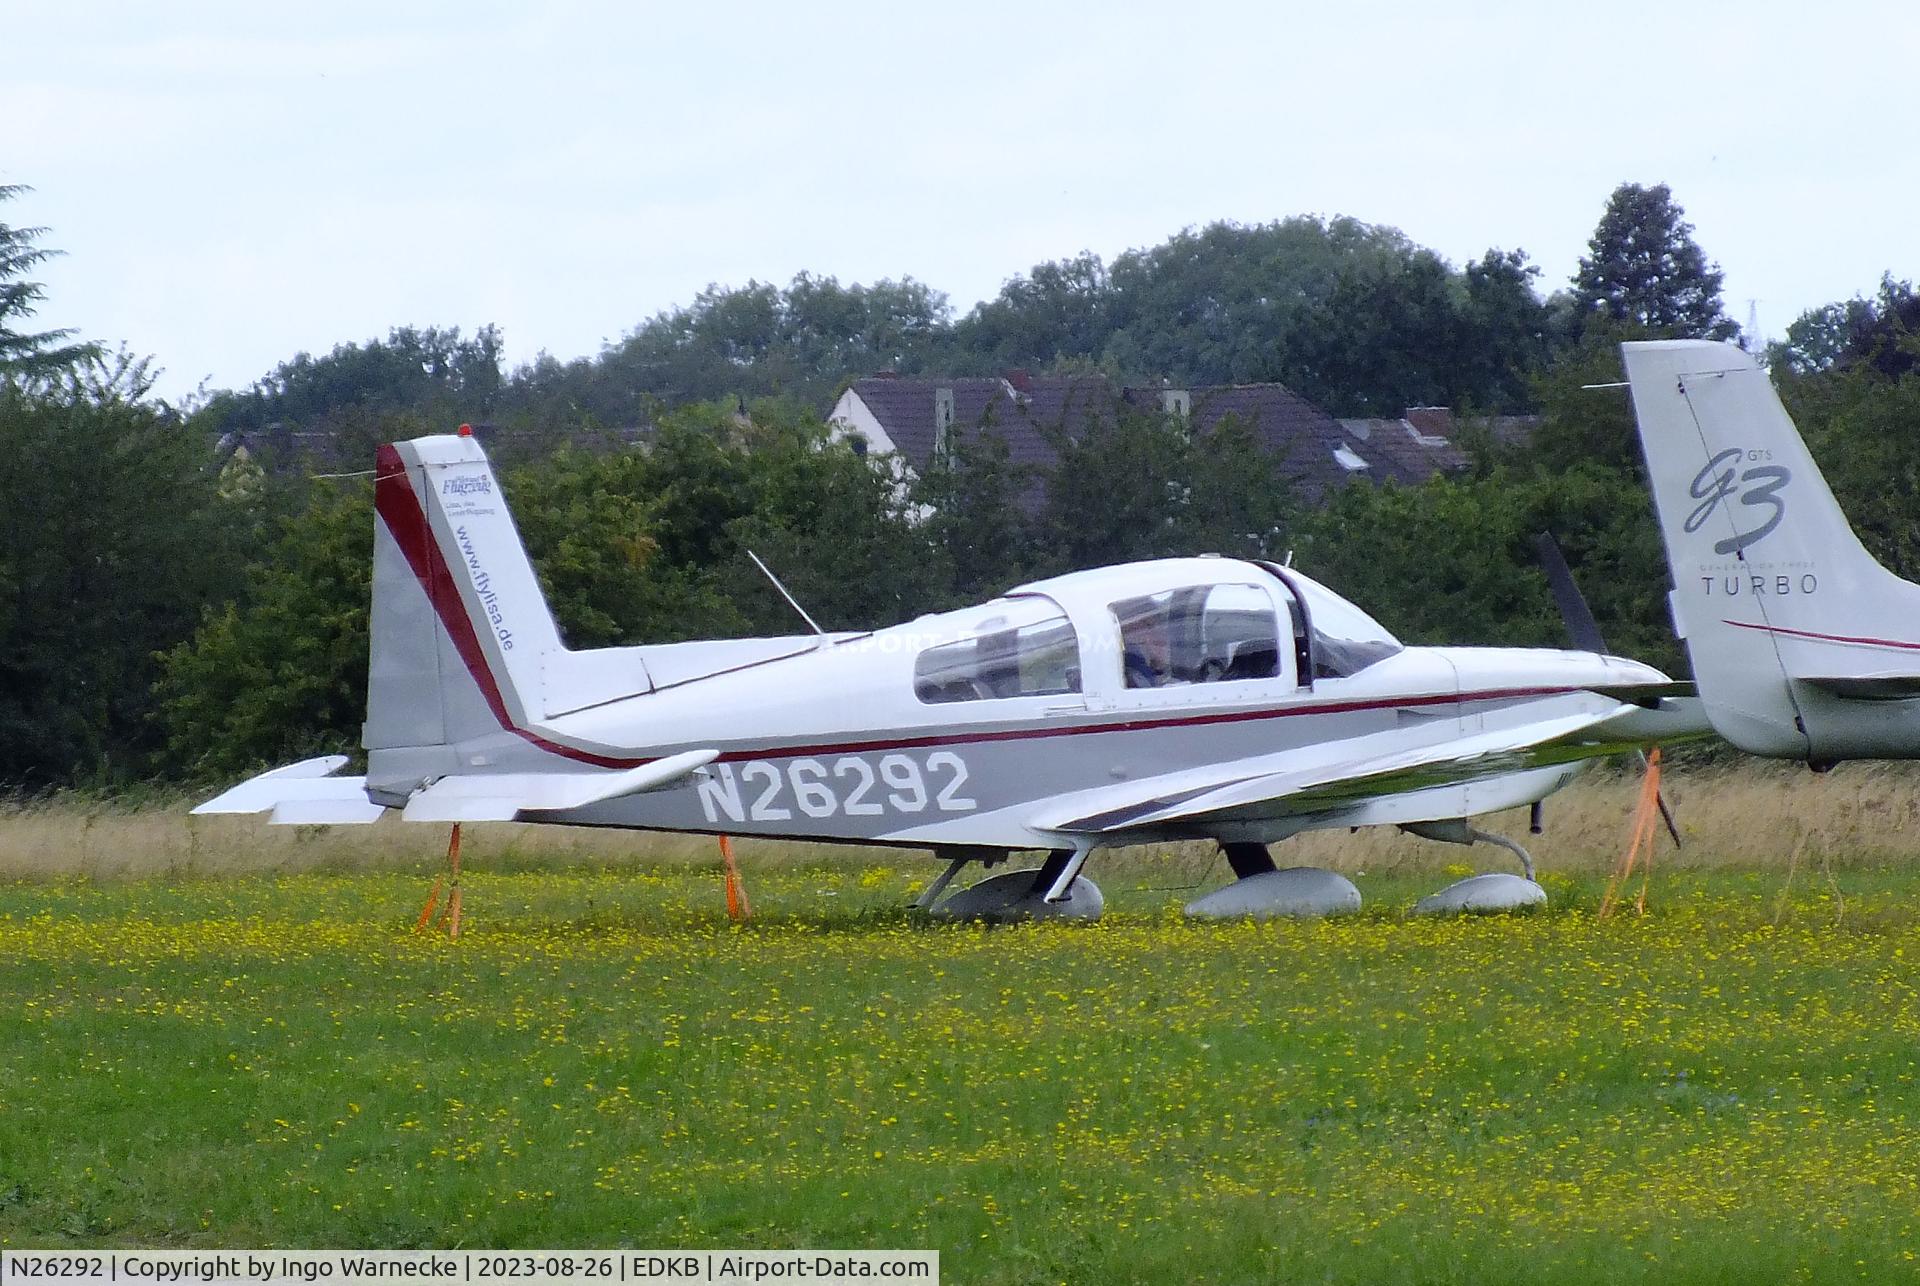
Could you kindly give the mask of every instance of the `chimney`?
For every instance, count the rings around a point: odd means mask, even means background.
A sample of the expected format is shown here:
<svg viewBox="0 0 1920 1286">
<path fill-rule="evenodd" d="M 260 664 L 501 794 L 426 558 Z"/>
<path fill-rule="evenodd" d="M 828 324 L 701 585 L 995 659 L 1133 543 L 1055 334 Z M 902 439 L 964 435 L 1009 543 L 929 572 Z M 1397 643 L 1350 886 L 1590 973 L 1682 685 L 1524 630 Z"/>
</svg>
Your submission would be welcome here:
<svg viewBox="0 0 1920 1286">
<path fill-rule="evenodd" d="M 1031 394 L 1033 385 L 1032 375 L 1027 368 L 1012 368 L 1003 372 L 1003 378 L 1008 385 L 1019 394 L 1026 395 Z"/>
<path fill-rule="evenodd" d="M 955 400 L 953 387 L 944 386 L 934 389 L 934 450 L 936 458 L 944 456 L 948 451 L 955 414 Z"/>
</svg>

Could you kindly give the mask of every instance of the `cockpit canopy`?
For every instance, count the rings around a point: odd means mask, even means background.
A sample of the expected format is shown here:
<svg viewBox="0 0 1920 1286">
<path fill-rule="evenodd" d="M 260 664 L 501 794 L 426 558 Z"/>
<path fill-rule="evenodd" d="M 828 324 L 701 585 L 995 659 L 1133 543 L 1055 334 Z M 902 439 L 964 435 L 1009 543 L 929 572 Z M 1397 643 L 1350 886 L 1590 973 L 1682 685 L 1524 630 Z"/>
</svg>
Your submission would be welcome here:
<svg viewBox="0 0 1920 1286">
<path fill-rule="evenodd" d="M 1300 572 L 1233 560 L 1185 559 L 1099 569 L 1025 586 L 988 603 L 900 627 L 914 650 L 913 687 L 919 702 L 943 703 L 1081 694 L 1086 675 L 1097 692 L 1260 680 L 1303 683 L 1347 677 L 1403 650 L 1399 641 L 1363 611 Z"/>
</svg>

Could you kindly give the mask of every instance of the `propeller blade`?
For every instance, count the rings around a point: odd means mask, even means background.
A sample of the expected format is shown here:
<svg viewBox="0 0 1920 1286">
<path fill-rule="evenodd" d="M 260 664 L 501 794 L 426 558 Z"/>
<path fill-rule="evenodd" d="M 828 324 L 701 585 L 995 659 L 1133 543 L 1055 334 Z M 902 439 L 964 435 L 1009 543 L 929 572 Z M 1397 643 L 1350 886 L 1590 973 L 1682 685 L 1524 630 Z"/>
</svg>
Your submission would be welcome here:
<svg viewBox="0 0 1920 1286">
<path fill-rule="evenodd" d="M 1535 538 L 1536 551 L 1574 646 L 1578 650 L 1605 654 L 1608 650 L 1596 620 L 1573 578 L 1561 551 L 1550 533 L 1541 531 Z M 1676 848 L 1683 846 L 1677 823 L 1662 791 L 1656 791 L 1655 797 L 1659 813 Z M 1638 754 L 1644 772 L 1652 769 L 1648 757 L 1644 751 Z"/>
<path fill-rule="evenodd" d="M 1676 848 L 1683 848 L 1683 842 L 1677 827 L 1676 821 L 1662 791 L 1657 790 L 1655 796 L 1659 813 Z M 1636 753 L 1643 767 L 1643 772 L 1652 770 L 1652 765 L 1645 750 Z"/>
<path fill-rule="evenodd" d="M 1604 654 L 1607 649 L 1596 620 L 1574 580 L 1562 553 L 1550 533 L 1542 532 L 1535 537 L 1535 544 L 1539 559 L 1575 649 Z"/>
</svg>

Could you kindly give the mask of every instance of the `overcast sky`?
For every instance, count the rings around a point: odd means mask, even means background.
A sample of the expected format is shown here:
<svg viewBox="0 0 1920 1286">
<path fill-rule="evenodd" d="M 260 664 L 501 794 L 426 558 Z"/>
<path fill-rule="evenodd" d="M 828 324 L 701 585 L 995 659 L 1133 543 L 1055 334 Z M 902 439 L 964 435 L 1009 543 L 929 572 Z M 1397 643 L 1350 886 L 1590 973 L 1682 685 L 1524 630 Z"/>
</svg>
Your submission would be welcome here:
<svg viewBox="0 0 1920 1286">
<path fill-rule="evenodd" d="M 857 282 L 910 275 L 948 293 L 960 313 L 1033 264 L 1090 249 L 1108 259 L 1197 223 L 1336 213 L 1394 226 L 1460 264 L 1491 246 L 1525 249 L 1543 269 L 1543 293 L 1567 280 L 1615 184 L 1668 182 L 1725 278 L 1726 309 L 1774 336 L 1804 308 L 1874 289 L 1882 271 L 1920 277 L 1914 95 L 1920 9 L 1906 4 L 1363 4 L 855 4 L 377 3 L 73 3 L 12 6 L 0 90 L 0 180 L 36 190 L 0 208 L 0 222 L 49 226 L 42 243 L 68 252 L 39 273 L 49 293 L 37 320 L 153 355 L 167 371 L 161 391 L 244 386 L 297 352 L 380 335 L 399 324 L 503 327 L 511 358 L 586 355 L 711 283 L 784 282 L 801 269 Z"/>
</svg>

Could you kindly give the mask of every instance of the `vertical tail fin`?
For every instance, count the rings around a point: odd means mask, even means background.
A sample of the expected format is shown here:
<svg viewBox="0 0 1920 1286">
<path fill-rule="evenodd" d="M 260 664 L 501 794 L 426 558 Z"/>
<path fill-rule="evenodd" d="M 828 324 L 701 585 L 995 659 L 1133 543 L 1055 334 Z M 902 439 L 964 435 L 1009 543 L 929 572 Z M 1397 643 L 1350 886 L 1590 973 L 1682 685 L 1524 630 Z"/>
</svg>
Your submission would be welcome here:
<svg viewBox="0 0 1920 1286">
<path fill-rule="evenodd" d="M 1687 340 L 1626 343 L 1622 351 L 1674 587 L 1670 597 L 1676 629 L 1686 643 L 1704 702 L 1717 731 L 1740 748 L 1764 755 L 1809 759 L 1920 754 L 1920 730 L 1905 702 L 1852 700 L 1875 689 L 1897 694 L 1899 680 L 1920 676 L 1920 588 L 1891 574 L 1877 562 L 1856 537 L 1764 372 L 1751 356 L 1731 344 Z"/>
<path fill-rule="evenodd" d="M 543 658 L 562 649 L 559 633 L 484 453 L 471 436 L 432 436 L 381 447 L 378 454 L 368 713 L 362 743 L 370 749 L 443 745 L 510 727 L 525 728 L 543 712 L 537 707 Z"/>
</svg>

